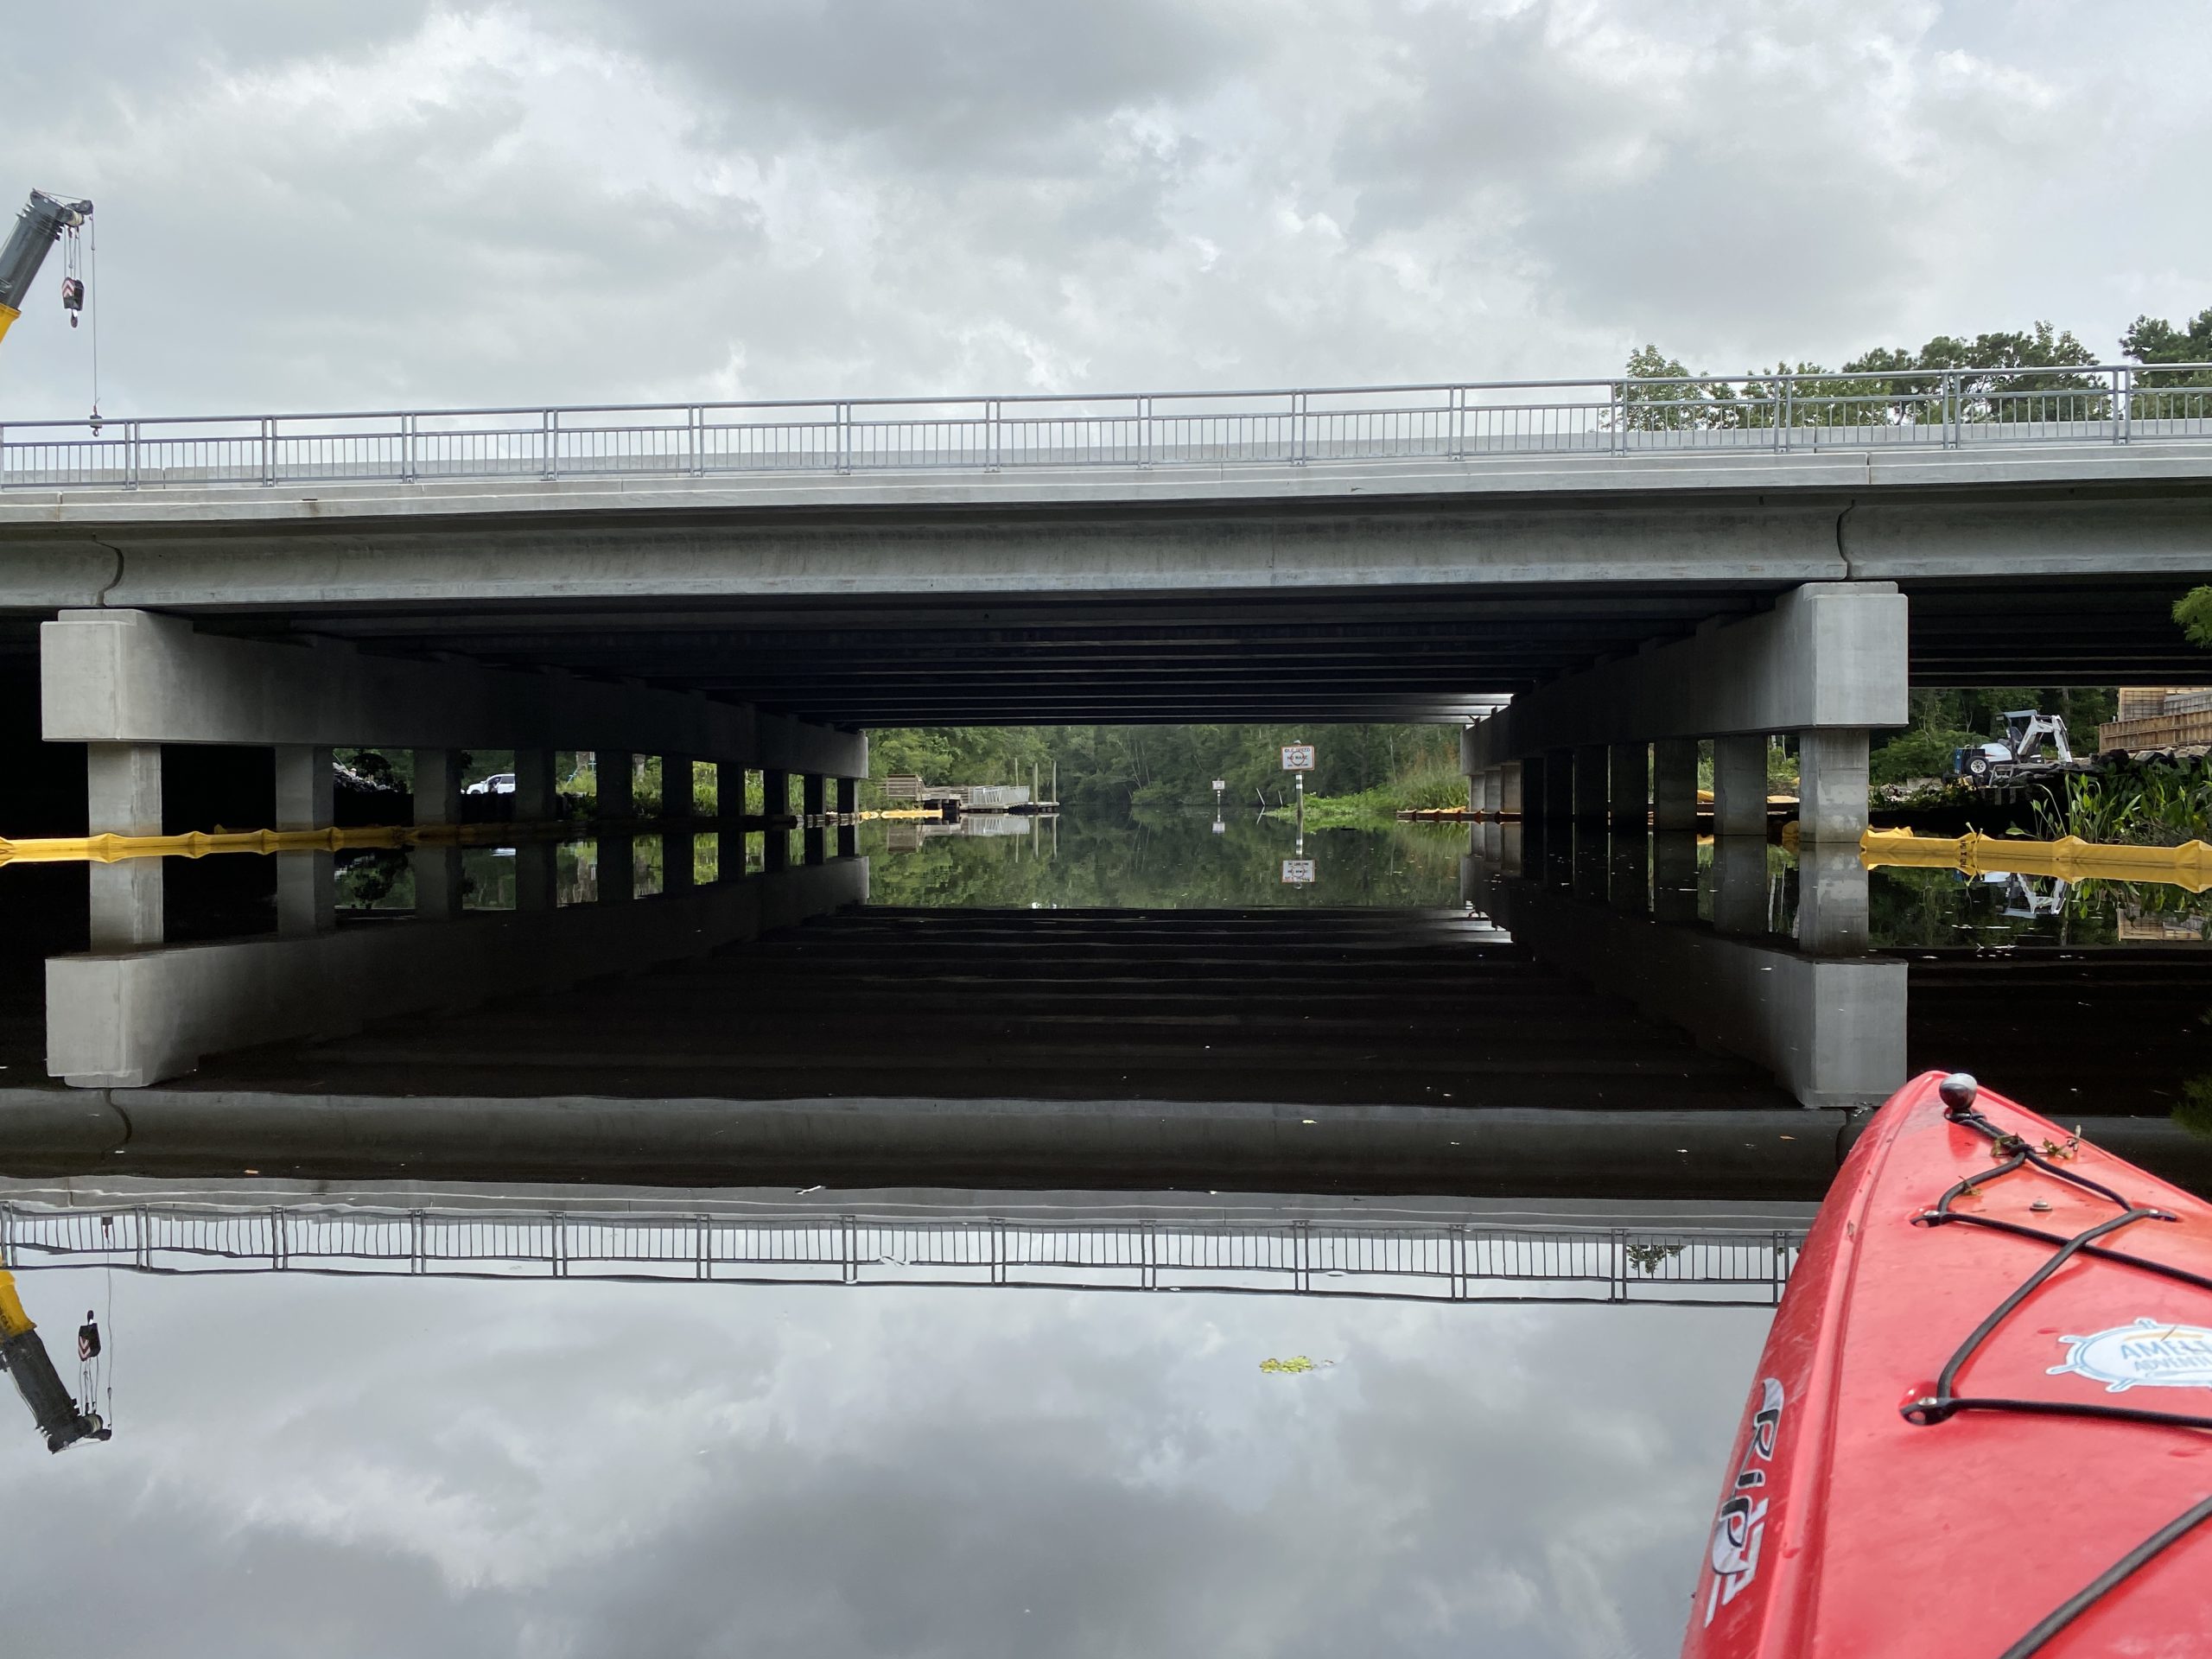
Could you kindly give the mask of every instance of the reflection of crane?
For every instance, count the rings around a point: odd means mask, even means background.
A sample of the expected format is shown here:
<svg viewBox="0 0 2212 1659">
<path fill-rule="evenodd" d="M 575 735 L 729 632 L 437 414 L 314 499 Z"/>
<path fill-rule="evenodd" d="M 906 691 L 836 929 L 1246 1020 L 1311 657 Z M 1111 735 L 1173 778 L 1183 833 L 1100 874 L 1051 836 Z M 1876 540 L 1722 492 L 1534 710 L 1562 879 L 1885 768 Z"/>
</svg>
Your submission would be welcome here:
<svg viewBox="0 0 2212 1659">
<path fill-rule="evenodd" d="M 73 233 L 86 225 L 94 209 L 90 200 L 67 200 L 34 189 L 0 255 L 0 337 L 20 315 L 22 303 L 52 245 L 66 232 Z M 64 308 L 73 313 L 82 309 L 85 286 L 72 267 L 64 279 L 63 299 Z"/>
<path fill-rule="evenodd" d="M 49 1452 L 57 1452 L 84 1440 L 110 1440 L 112 1432 L 87 1402 L 83 1410 L 61 1382 L 33 1322 L 22 1306 L 12 1273 L 0 1268 L 0 1368 L 9 1371 L 46 1439 Z M 98 1355 L 98 1336 L 88 1317 L 92 1355 Z"/>
</svg>

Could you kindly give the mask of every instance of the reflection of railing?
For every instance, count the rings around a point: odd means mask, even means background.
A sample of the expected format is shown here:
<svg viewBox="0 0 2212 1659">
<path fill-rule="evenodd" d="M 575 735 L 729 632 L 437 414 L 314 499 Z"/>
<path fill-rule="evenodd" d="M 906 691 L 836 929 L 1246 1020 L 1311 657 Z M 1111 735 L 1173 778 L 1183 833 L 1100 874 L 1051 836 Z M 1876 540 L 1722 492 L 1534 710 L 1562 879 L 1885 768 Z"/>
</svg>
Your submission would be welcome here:
<svg viewBox="0 0 2212 1659">
<path fill-rule="evenodd" d="M 1332 1222 L 969 1218 L 955 1221 L 819 1215 L 614 1217 L 523 1213 L 140 1206 L 106 1211 L 0 1205 L 0 1266 L 110 1266 L 160 1273 L 290 1271 L 472 1277 L 584 1277 L 759 1283 L 985 1285 L 1095 1289 L 1217 1291 L 1464 1301 L 1544 1300 L 1768 1306 L 1777 1302 L 1803 1240 L 1795 1230 L 1719 1232 L 1636 1229 L 1519 1230 L 1459 1224 L 1354 1225 Z"/>
<path fill-rule="evenodd" d="M 0 424 L 0 486 L 271 486 L 286 482 L 813 474 L 945 468 L 1217 466 L 1556 454 L 1626 454 L 1686 450 L 1788 451 L 1899 444 L 1945 448 L 1993 443 L 2212 438 L 2212 366 L 2121 365 L 2074 367 L 1492 383 L 1241 391 L 959 397 L 275 415 Z"/>
</svg>

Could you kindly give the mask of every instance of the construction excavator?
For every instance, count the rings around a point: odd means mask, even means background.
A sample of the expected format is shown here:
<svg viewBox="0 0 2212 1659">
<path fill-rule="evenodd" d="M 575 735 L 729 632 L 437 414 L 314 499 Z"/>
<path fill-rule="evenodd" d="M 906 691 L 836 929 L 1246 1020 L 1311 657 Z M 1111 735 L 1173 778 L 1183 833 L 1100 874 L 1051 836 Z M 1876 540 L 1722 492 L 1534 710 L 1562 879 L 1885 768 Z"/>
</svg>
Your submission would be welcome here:
<svg viewBox="0 0 2212 1659">
<path fill-rule="evenodd" d="M 20 315 L 22 304 L 52 245 L 67 236 L 71 243 L 62 288 L 62 302 L 74 327 L 85 303 L 85 285 L 75 259 L 75 239 L 94 212 L 90 200 L 67 200 L 34 188 L 0 255 L 0 338 Z"/>
<path fill-rule="evenodd" d="M 51 1453 L 86 1441 L 110 1440 L 113 1432 L 95 1410 L 90 1395 L 82 1404 L 69 1392 L 54 1367 L 35 1325 L 22 1307 L 12 1273 L 0 1268 L 0 1369 L 6 1370 L 31 1412 Z M 101 1344 L 98 1326 L 89 1313 L 79 1339 L 80 1365 L 98 1360 Z"/>
</svg>

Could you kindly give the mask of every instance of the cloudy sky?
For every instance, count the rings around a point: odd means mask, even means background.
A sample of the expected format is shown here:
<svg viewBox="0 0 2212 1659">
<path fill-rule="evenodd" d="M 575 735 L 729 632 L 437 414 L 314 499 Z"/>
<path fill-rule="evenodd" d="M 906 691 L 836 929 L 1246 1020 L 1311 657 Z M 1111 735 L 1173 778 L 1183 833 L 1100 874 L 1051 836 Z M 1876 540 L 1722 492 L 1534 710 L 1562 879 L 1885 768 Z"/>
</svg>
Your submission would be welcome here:
<svg viewBox="0 0 2212 1659">
<path fill-rule="evenodd" d="M 8 195 L 36 185 L 99 202 L 103 403 L 119 412 L 1274 385 L 1602 373 L 1644 340 L 1721 371 L 2053 317 L 2108 353 L 2128 320 L 2212 306 L 2212 224 L 2198 207 L 2212 108 L 2202 90 L 2212 13 L 2200 3 L 1885 0 L 1756 4 L 1742 0 L 1116 0 L 1113 3 L 543 0 L 533 4 L 114 0 L 19 8 L 0 67 Z M 63 324 L 54 265 L 0 356 L 0 416 L 76 415 L 90 397 L 89 341 Z"/>
<path fill-rule="evenodd" d="M 11 1653 L 288 1656 L 944 1655 L 1491 1656 L 1493 1659 L 1623 1659 L 1675 1653 L 1767 1316 L 1755 1310 L 1432 1306 L 1193 1295 L 292 1279 L 114 1280 L 115 1440 L 48 1456 L 11 1398 L 0 1398 L 0 1475 L 14 1519 L 0 1574 Z M 24 1300 L 62 1344 L 97 1275 L 26 1274 Z M 1335 1363 L 1307 1376 L 1263 1376 L 1259 1360 L 1301 1353 Z"/>
</svg>

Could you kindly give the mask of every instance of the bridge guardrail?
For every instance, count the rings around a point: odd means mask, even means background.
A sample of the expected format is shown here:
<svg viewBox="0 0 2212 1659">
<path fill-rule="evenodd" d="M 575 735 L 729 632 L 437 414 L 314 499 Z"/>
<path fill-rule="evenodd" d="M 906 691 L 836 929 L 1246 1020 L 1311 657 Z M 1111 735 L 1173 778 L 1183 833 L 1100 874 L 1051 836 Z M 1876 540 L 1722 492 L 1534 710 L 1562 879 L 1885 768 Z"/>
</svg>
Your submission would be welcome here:
<svg viewBox="0 0 2212 1659">
<path fill-rule="evenodd" d="M 153 1273 L 280 1271 L 478 1277 L 666 1279 L 749 1283 L 983 1285 L 1095 1289 L 1220 1291 L 1456 1301 L 1547 1300 L 1773 1306 L 1803 1243 L 1802 1232 L 1767 1229 L 1738 1232 L 1614 1228 L 1503 1229 L 1461 1224 L 1347 1224 L 1291 1221 L 1161 1222 L 974 1217 L 930 1221 L 863 1216 L 573 1216 L 552 1213 L 144 1205 L 82 1211 L 0 1204 L 0 1267 L 116 1266 Z"/>
<path fill-rule="evenodd" d="M 1543 454 L 1637 455 L 1695 452 L 1800 452 L 1897 445 L 1951 449 L 1986 445 L 2212 440 L 2212 365 L 2120 365 L 2074 367 L 1419 385 L 1294 390 L 613 405 L 0 423 L 0 488 L 67 489 L 512 479 L 544 480 L 1090 467 L 1286 466 L 1354 461 L 1463 461 Z"/>
</svg>

